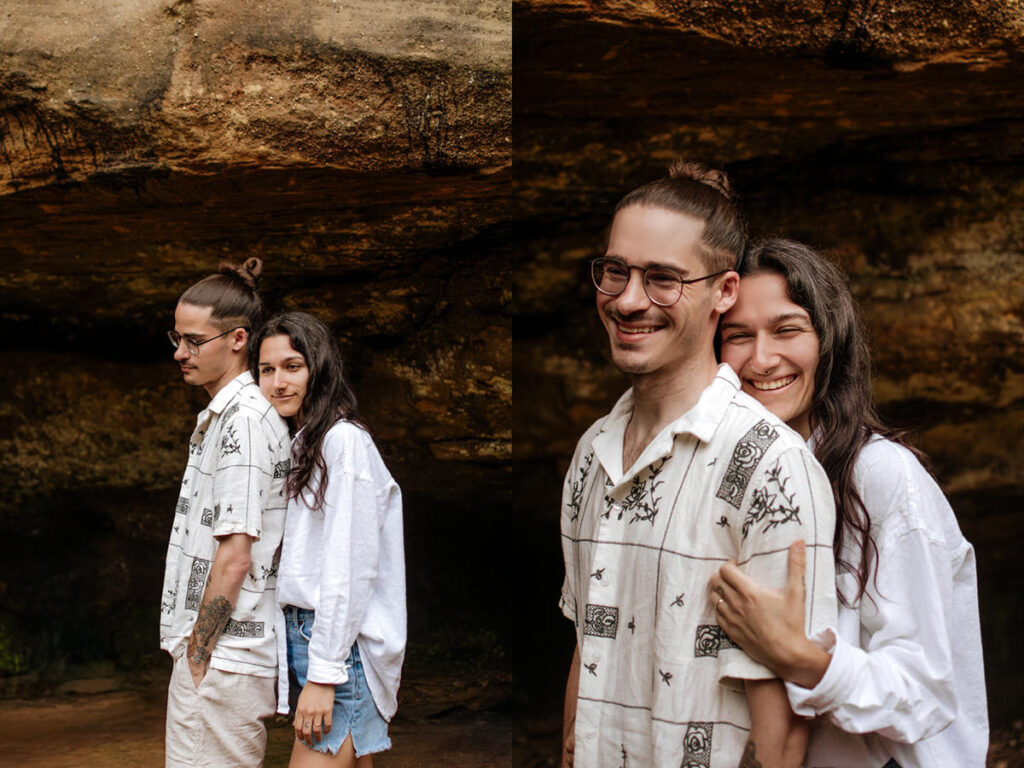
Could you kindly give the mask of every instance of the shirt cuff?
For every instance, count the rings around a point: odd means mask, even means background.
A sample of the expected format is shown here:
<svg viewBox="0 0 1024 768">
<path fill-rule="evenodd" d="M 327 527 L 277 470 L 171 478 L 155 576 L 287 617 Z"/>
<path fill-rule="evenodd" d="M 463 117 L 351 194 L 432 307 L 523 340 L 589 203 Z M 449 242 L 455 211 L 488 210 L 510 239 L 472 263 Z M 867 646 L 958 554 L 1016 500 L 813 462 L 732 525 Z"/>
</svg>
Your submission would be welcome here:
<svg viewBox="0 0 1024 768">
<path fill-rule="evenodd" d="M 350 666 L 346 663 L 338 664 L 310 658 L 308 663 L 307 676 L 307 681 L 312 681 L 317 683 L 338 685 L 346 683 L 349 678 L 348 667 Z"/>
<path fill-rule="evenodd" d="M 851 659 L 849 647 L 839 639 L 833 628 L 827 628 L 809 637 L 810 641 L 832 656 L 831 660 L 823 677 L 814 688 L 808 689 L 791 682 L 785 682 L 788 697 L 794 713 L 809 718 L 834 709 L 837 703 L 843 700 L 843 690 L 848 688 L 847 679 L 851 673 L 849 667 Z"/>
<path fill-rule="evenodd" d="M 737 649 L 723 649 L 719 651 L 720 664 L 718 681 L 722 685 L 731 690 L 742 693 L 745 689 L 745 680 L 765 680 L 776 679 L 777 675 L 765 666 L 753 660 L 741 650 Z"/>
</svg>

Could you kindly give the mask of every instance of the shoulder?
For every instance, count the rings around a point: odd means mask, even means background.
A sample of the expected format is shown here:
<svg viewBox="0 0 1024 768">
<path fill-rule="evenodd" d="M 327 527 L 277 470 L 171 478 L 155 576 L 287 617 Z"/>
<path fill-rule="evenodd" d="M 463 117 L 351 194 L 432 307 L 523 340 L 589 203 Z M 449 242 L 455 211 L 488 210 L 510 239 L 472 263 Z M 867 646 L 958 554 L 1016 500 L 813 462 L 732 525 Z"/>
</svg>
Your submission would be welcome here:
<svg viewBox="0 0 1024 768">
<path fill-rule="evenodd" d="M 855 485 L 872 519 L 872 525 L 878 527 L 883 535 L 898 535 L 914 530 L 924 531 L 933 539 L 943 538 L 948 544 L 955 544 L 962 538 L 952 510 L 939 485 L 911 451 L 902 445 L 877 435 L 872 437 L 859 453 L 854 468 Z"/>
<path fill-rule="evenodd" d="M 377 476 L 382 474 L 390 477 L 372 437 L 365 428 L 344 419 L 339 419 L 325 434 L 321 449 L 328 468 L 344 469 L 367 473 Z"/>
<path fill-rule="evenodd" d="M 257 424 L 261 428 L 280 437 L 280 433 L 287 434 L 287 424 L 280 416 L 255 383 L 250 382 L 241 387 L 238 392 L 231 400 L 223 412 L 222 419 L 226 424 L 241 420 L 248 420 Z"/>
<path fill-rule="evenodd" d="M 574 461 L 578 461 L 584 456 L 592 451 L 592 444 L 595 437 L 603 431 L 606 423 L 610 417 L 609 413 L 592 423 L 579 439 L 575 450 Z"/>
<path fill-rule="evenodd" d="M 813 457 L 813 453 L 798 433 L 744 392 L 740 391 L 736 395 L 727 410 L 721 426 L 715 436 L 715 440 L 724 452 L 735 446 L 733 450 L 742 452 L 754 450 L 760 455 L 774 460 L 784 456 L 788 458 Z"/>
<path fill-rule="evenodd" d="M 861 449 L 857 456 L 854 468 L 855 484 L 861 494 L 880 495 L 890 498 L 907 493 L 909 485 L 915 483 L 935 484 L 933 480 L 911 451 L 901 445 L 875 434 Z"/>
</svg>

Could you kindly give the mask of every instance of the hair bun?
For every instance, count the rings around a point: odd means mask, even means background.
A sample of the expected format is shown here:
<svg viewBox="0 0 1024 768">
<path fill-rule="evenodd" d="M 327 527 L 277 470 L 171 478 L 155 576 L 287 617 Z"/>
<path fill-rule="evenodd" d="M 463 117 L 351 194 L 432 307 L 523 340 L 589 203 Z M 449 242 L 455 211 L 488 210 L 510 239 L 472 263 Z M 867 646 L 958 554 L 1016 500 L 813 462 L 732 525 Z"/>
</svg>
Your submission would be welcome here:
<svg viewBox="0 0 1024 768">
<path fill-rule="evenodd" d="M 262 260 L 258 257 L 253 256 L 247 259 L 240 265 L 228 262 L 221 262 L 219 269 L 219 273 L 239 279 L 254 292 L 258 290 L 258 279 L 262 271 Z"/>
<path fill-rule="evenodd" d="M 669 177 L 675 179 L 688 179 L 709 186 L 729 200 L 734 198 L 732 186 L 727 175 L 724 171 L 711 168 L 699 162 L 678 160 L 670 164 L 668 168 Z"/>
<path fill-rule="evenodd" d="M 247 259 L 243 264 L 243 268 L 254 280 L 259 278 L 262 271 L 262 260 L 258 257 L 254 256 Z"/>
</svg>

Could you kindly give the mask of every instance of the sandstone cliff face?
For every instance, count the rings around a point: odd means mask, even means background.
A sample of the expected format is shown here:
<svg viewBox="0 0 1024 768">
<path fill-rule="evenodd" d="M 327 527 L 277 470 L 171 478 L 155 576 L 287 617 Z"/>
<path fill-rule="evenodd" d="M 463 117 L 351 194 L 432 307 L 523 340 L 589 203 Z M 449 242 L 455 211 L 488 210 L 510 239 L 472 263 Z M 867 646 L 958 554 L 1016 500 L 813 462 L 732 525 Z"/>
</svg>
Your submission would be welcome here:
<svg viewBox="0 0 1024 768">
<path fill-rule="evenodd" d="M 743 199 L 753 237 L 786 235 L 828 250 L 850 273 L 873 338 L 877 397 L 891 422 L 914 429 L 978 554 L 987 660 L 991 669 L 1006 670 L 1005 648 L 1024 585 L 1013 563 L 1024 529 L 1009 513 L 1024 501 L 1024 407 L 1024 174 L 1024 58 L 1024 17 L 1018 3 L 847 3 L 587 2 L 523 0 L 515 19 L 515 164 L 519 189 L 515 249 L 523 255 L 514 272 L 516 461 L 523 482 L 557 493 L 576 439 L 628 385 L 607 363 L 607 339 L 596 318 L 586 263 L 599 253 L 612 206 L 628 189 L 661 175 L 668 161 L 682 157 L 726 167 Z M 1020 679 L 990 678 L 994 719 L 1004 719 Z"/>
<path fill-rule="evenodd" d="M 156 591 L 188 434 L 206 396 L 180 383 L 165 336 L 178 294 L 224 260 L 260 255 L 265 261 L 262 287 L 269 310 L 296 309 L 313 312 L 332 325 L 342 345 L 365 416 L 406 498 L 410 570 L 436 571 L 460 544 L 448 542 L 481 497 L 491 499 L 496 518 L 510 501 L 511 379 L 510 280 L 505 244 L 510 197 L 511 9 L 502 2 L 418 1 L 404 3 L 187 0 L 112 2 L 7 3 L 0 26 L 0 315 L 6 360 L 2 373 L 0 445 L 13 479 L 1 493 L 0 665 L 6 673 L 41 667 L 61 677 L 60 664 L 112 658 L 129 665 L 155 647 Z M 414 624 L 447 595 L 458 574 L 419 579 L 411 589 Z"/>
</svg>

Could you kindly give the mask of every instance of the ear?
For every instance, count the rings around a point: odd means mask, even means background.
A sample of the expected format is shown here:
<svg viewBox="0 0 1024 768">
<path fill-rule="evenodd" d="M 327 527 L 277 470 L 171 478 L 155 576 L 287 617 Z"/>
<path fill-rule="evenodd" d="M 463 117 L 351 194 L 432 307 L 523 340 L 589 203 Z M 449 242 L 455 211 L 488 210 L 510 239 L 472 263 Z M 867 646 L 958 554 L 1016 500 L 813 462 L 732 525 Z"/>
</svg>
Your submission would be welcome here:
<svg viewBox="0 0 1024 768">
<path fill-rule="evenodd" d="M 249 331 L 243 328 L 234 329 L 231 339 L 233 352 L 244 352 L 246 349 L 249 337 Z"/>
<path fill-rule="evenodd" d="M 715 291 L 712 308 L 719 316 L 727 312 L 736 303 L 738 296 L 739 276 L 737 272 L 731 270 L 716 279 Z"/>
</svg>

